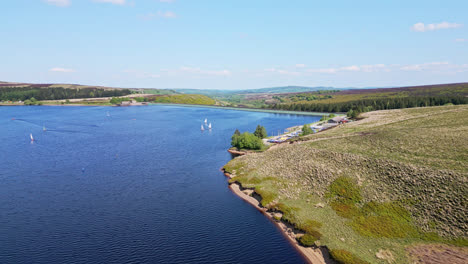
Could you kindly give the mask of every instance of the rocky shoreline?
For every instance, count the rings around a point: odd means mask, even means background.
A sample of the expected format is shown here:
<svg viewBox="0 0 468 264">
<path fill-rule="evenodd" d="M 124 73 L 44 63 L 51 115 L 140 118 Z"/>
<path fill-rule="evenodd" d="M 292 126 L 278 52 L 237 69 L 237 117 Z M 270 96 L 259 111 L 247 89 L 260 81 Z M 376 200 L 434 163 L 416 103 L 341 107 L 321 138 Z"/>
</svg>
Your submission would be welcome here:
<svg viewBox="0 0 468 264">
<path fill-rule="evenodd" d="M 336 263 L 331 258 L 328 250 L 325 246 L 317 247 L 304 247 L 297 242 L 296 237 L 303 235 L 296 230 L 289 224 L 281 220 L 282 213 L 278 211 L 271 211 L 261 205 L 260 201 L 261 197 L 254 189 L 244 188 L 242 186 L 239 182 L 233 182 L 229 184 L 230 190 L 239 197 L 253 206 L 261 212 L 281 230 L 281 232 L 304 258 L 309 264 L 327 264 Z M 234 176 L 222 169 L 224 175 L 231 180 Z"/>
</svg>

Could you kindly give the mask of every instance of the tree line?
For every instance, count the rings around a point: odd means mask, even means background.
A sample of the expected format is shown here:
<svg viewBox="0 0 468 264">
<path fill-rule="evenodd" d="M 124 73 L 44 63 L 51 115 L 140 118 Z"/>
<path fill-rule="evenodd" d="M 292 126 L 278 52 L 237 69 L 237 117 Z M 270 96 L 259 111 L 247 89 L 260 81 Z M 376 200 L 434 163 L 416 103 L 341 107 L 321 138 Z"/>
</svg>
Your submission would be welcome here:
<svg viewBox="0 0 468 264">
<path fill-rule="evenodd" d="M 404 97 L 394 98 L 366 99 L 346 102 L 328 103 L 329 104 L 321 103 L 300 103 L 276 104 L 265 107 L 277 110 L 299 111 L 320 112 L 348 112 L 352 110 L 355 112 L 364 112 L 377 110 L 396 109 L 417 107 L 438 106 L 448 104 L 453 104 L 455 105 L 468 103 L 468 98 L 460 96 L 451 96 L 437 97 Z"/>
<path fill-rule="evenodd" d="M 132 93 L 130 89 L 123 89 L 107 90 L 95 88 L 83 88 L 43 87 L 2 87 L 0 90 L 0 101 L 22 101 L 29 100 L 34 97 L 37 100 L 57 100 L 64 99 L 87 98 L 107 97 L 122 96 L 128 95 Z"/>
</svg>

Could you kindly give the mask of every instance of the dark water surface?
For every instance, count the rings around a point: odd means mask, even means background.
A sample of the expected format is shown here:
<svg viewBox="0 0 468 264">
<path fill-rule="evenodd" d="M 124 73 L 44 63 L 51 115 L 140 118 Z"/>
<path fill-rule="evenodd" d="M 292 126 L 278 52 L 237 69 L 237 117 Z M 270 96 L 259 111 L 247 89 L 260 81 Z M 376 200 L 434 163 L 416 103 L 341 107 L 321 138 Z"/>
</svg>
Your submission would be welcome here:
<svg viewBox="0 0 468 264">
<path fill-rule="evenodd" d="M 51 107 L 26 106 L 22 107 L 0 107 L 0 263 L 263 263 L 304 263 L 302 258 L 268 219 L 255 209 L 233 194 L 227 187 L 227 180 L 219 169 L 232 158 L 226 150 L 230 144 L 230 138 L 235 129 L 253 131 L 257 124 L 262 124 L 270 132 L 314 121 L 319 117 L 169 106 L 153 106 L 120 108 L 112 107 Z M 212 123 L 214 130 L 201 132 L 200 127 L 205 117 Z M 37 140 L 34 144 L 29 141 L 30 132 Z"/>
</svg>

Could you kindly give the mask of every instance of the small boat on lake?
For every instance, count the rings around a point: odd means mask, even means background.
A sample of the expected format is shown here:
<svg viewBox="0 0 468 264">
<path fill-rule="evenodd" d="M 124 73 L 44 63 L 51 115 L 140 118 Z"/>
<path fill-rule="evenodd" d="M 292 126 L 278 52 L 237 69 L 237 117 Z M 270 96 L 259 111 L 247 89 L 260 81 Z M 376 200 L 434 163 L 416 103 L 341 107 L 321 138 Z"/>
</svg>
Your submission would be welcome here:
<svg viewBox="0 0 468 264">
<path fill-rule="evenodd" d="M 46 131 L 47 130 L 44 124 L 43 126 L 43 131 Z"/>
<path fill-rule="evenodd" d="M 204 131 L 205 130 L 203 125 L 201 125 L 201 131 Z"/>
<path fill-rule="evenodd" d="M 208 121 L 207 120 L 206 118 L 204 121 L 204 122 L 206 125 Z"/>
<path fill-rule="evenodd" d="M 30 137 L 31 141 L 35 141 L 33 137 L 32 133 L 30 133 Z"/>
<path fill-rule="evenodd" d="M 212 126 L 210 122 L 208 128 L 211 129 L 212 129 Z"/>
</svg>

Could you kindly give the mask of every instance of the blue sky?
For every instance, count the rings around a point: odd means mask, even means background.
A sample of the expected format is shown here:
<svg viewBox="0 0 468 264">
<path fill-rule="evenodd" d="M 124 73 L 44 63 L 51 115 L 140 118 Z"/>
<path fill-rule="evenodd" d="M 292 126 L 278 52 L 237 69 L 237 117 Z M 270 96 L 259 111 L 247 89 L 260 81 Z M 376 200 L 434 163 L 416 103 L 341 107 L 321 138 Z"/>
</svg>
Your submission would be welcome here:
<svg viewBox="0 0 468 264">
<path fill-rule="evenodd" d="M 445 1 L 393 0 L 344 1 L 282 0 L 100 0 L 6 0 L 0 2 L 0 60 L 0 80 L 41 83 L 72 83 L 126 87 L 226 89 L 242 89 L 289 85 L 349 87 L 398 86 L 458 82 L 468 82 L 468 0 Z"/>
</svg>

